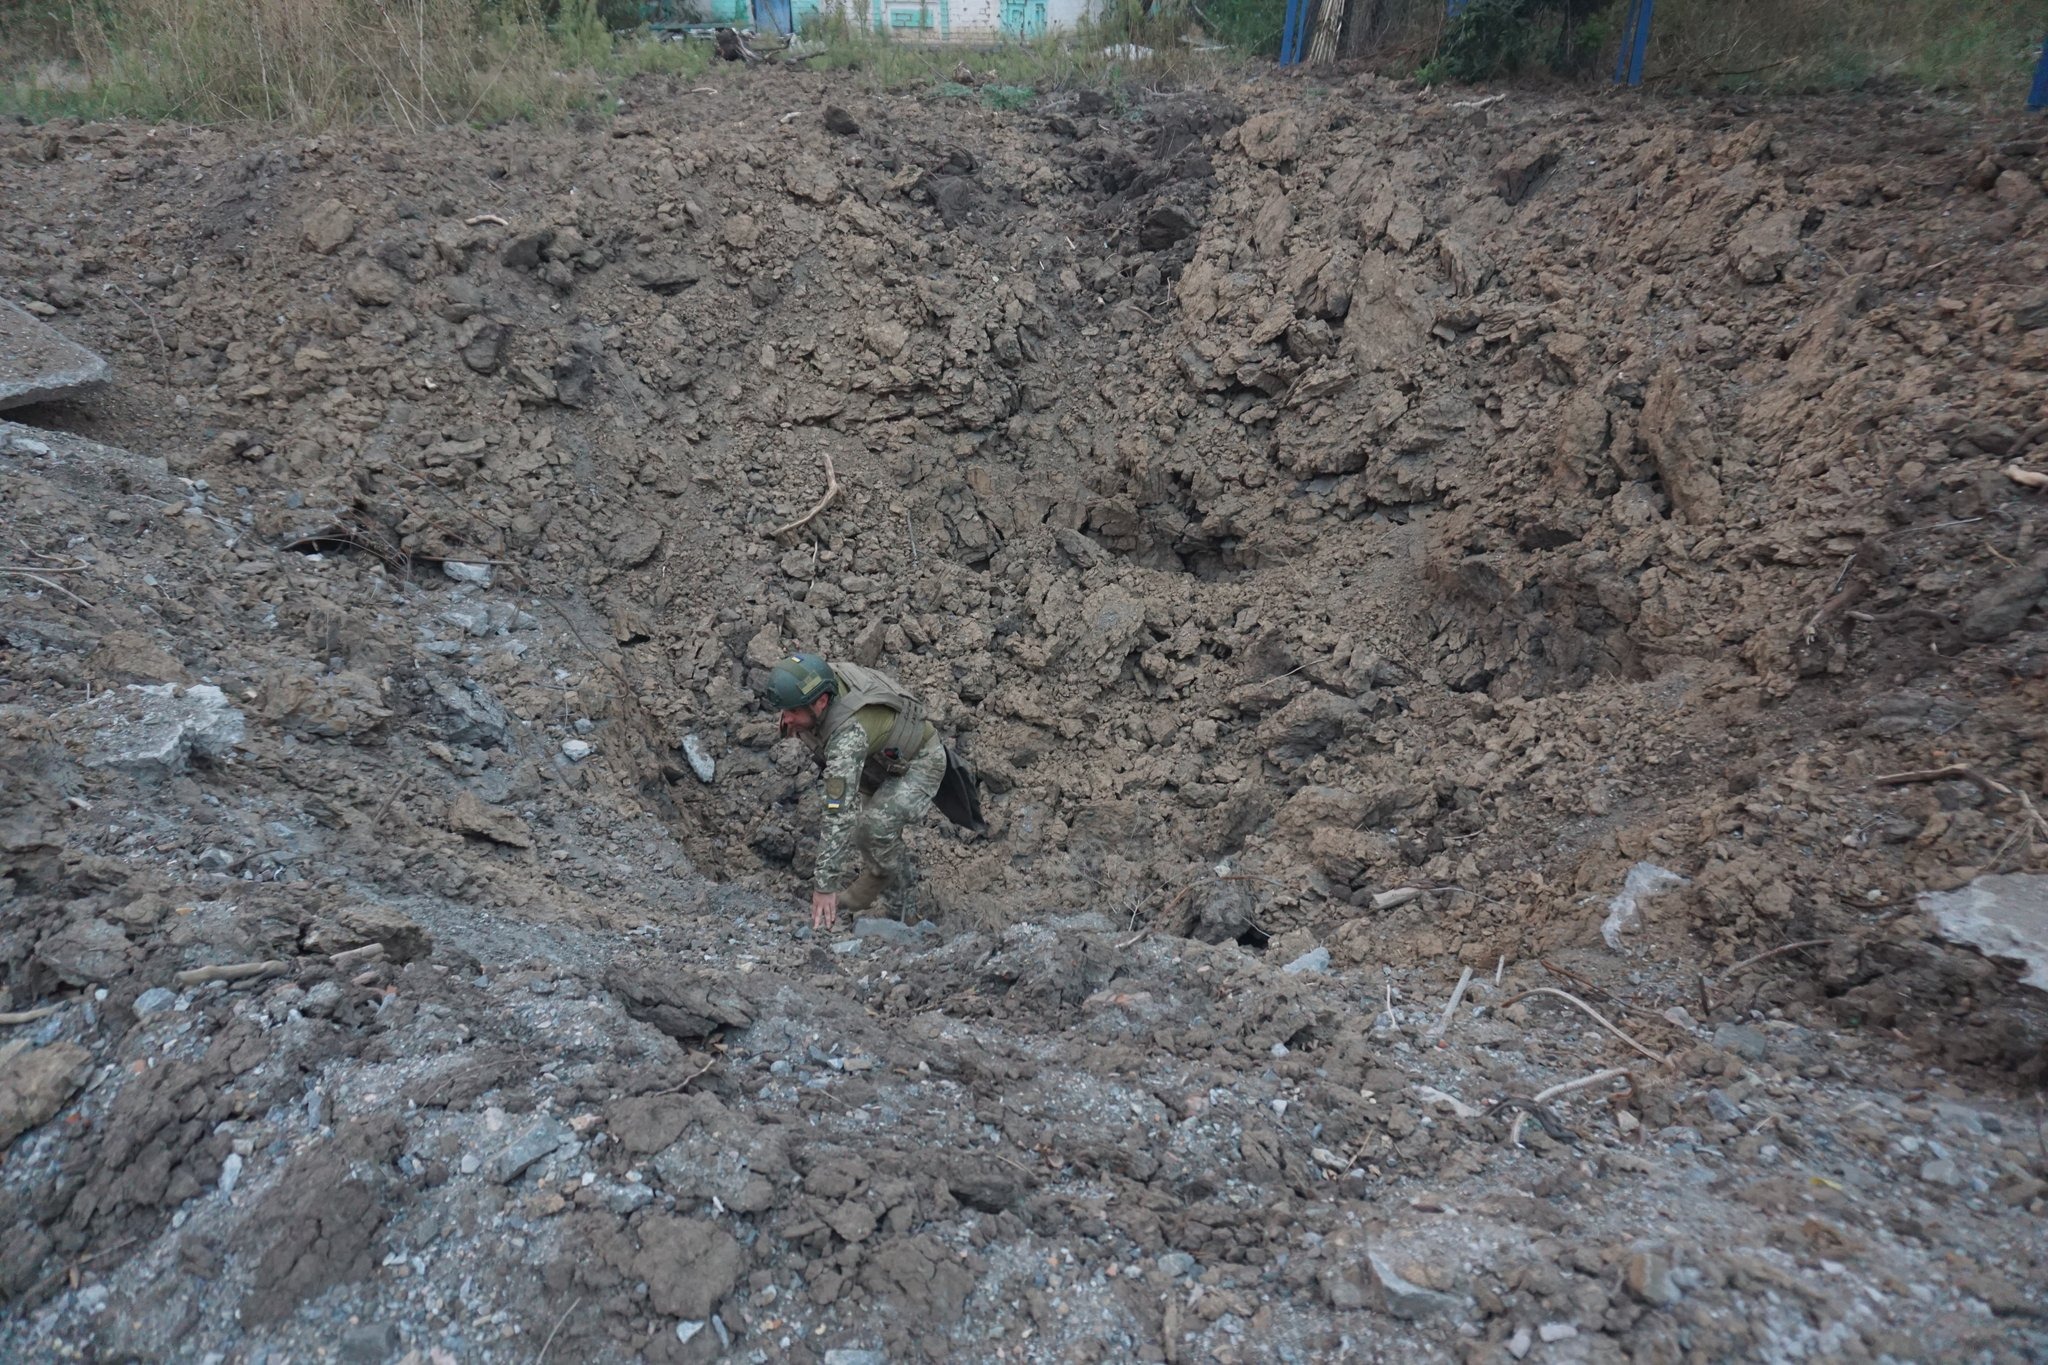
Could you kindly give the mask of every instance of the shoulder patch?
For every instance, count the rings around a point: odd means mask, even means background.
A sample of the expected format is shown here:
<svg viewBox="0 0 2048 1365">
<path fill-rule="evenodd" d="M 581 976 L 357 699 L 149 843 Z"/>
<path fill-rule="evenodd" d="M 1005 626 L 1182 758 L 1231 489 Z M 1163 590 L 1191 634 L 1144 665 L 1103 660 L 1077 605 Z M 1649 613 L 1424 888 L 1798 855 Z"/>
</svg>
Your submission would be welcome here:
<svg viewBox="0 0 2048 1365">
<path fill-rule="evenodd" d="M 844 778 L 835 776 L 827 779 L 824 785 L 825 807 L 827 811 L 835 812 L 842 808 L 846 794 L 847 784 Z"/>
</svg>

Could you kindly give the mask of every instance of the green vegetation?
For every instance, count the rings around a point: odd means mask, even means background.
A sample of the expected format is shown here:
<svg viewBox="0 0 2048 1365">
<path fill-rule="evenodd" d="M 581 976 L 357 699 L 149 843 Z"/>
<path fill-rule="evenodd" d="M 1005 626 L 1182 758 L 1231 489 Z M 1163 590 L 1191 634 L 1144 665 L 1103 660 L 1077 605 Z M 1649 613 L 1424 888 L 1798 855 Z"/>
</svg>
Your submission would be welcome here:
<svg viewBox="0 0 2048 1365">
<path fill-rule="evenodd" d="M 0 0 L 0 114 L 280 123 L 305 128 L 378 121 L 415 129 L 517 118 L 544 120 L 611 106 L 623 81 L 648 72 L 698 78 L 713 59 L 706 41 L 658 42 L 638 28 L 643 0 Z M 1668 88 L 1842 88 L 1880 80 L 2017 101 L 2048 25 L 2048 0 L 1660 0 L 1648 63 L 1651 81 Z M 1096 19 L 1076 32 L 974 49 L 900 40 L 836 15 L 811 20 L 805 38 L 826 48 L 808 68 L 849 73 L 866 89 L 972 97 L 994 110 L 1021 110 L 1043 94 L 1085 87 L 1111 92 L 1193 85 L 1225 74 L 1246 58 L 1277 54 L 1287 0 L 1108 0 Z M 1618 43 L 1623 0 L 1475 0 L 1459 20 L 1446 22 L 1443 0 L 1353 0 L 1354 52 L 1382 70 L 1437 82 L 1471 82 L 1545 73 L 1554 79 L 1604 79 Z M 733 83 L 762 74 L 729 67 L 719 77 Z"/>
<path fill-rule="evenodd" d="M 1647 64 L 1651 82 L 1686 88 L 1840 89 L 1875 81 L 1954 91 L 1990 93 L 2016 103 L 2048 29 L 2048 0 L 1658 0 Z M 1377 46 L 1380 66 L 1414 72 L 1413 54 L 1422 54 L 1418 78 L 1434 83 L 1491 80 L 1542 70 L 1564 76 L 1602 78 L 1612 69 L 1626 8 L 1625 0 L 1475 0 L 1458 20 L 1446 22 L 1442 0 L 1381 0 L 1385 37 Z"/>
</svg>

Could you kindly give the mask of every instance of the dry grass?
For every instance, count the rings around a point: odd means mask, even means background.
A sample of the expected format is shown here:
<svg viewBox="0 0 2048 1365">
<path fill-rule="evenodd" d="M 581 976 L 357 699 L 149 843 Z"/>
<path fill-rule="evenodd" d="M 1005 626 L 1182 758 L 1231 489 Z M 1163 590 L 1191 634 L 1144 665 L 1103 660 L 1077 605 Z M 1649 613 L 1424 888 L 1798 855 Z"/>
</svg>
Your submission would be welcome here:
<svg viewBox="0 0 2048 1365">
<path fill-rule="evenodd" d="M 33 27 L 17 23 L 8 34 L 13 79 L 0 86 L 0 108 L 39 117 L 72 114 L 204 122 L 261 121 L 311 128 L 369 120 L 416 129 L 514 117 L 544 118 L 604 102 L 611 80 L 641 69 L 700 69 L 706 57 L 697 44 L 615 43 L 588 0 L 565 0 L 551 23 L 527 0 L 119 0 L 115 3 L 78 3 Z M 22 60 L 41 46 L 40 60 Z"/>
</svg>

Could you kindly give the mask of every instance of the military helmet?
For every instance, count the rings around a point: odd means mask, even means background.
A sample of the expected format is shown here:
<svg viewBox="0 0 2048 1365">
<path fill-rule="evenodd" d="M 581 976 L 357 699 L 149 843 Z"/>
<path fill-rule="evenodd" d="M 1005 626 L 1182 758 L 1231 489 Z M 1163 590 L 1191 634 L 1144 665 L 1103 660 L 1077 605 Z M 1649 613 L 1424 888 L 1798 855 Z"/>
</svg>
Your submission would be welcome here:
<svg viewBox="0 0 2048 1365">
<path fill-rule="evenodd" d="M 822 695 L 836 695 L 839 689 L 838 680 L 825 660 L 815 653 L 797 653 L 778 661 L 771 670 L 762 691 L 763 701 L 780 710 L 793 710 L 809 705 Z"/>
</svg>

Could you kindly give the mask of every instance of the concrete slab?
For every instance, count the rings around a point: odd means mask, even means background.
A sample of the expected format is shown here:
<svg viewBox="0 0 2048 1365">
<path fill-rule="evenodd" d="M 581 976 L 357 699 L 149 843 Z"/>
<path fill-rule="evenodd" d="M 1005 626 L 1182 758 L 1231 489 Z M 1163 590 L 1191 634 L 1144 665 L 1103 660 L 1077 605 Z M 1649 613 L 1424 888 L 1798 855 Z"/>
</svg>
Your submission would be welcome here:
<svg viewBox="0 0 2048 1365">
<path fill-rule="evenodd" d="M 108 360 L 74 342 L 29 313 L 12 304 L 0 300 L 0 410 L 73 397 L 106 382 L 112 372 Z"/>
<path fill-rule="evenodd" d="M 1943 936 L 1974 947 L 1988 955 L 2020 961 L 2028 966 L 2021 982 L 2048 991 L 2048 876 L 2028 874 L 1983 876 L 1952 892 L 1923 892 L 1917 900 L 1921 908 L 1933 916 Z"/>
</svg>

